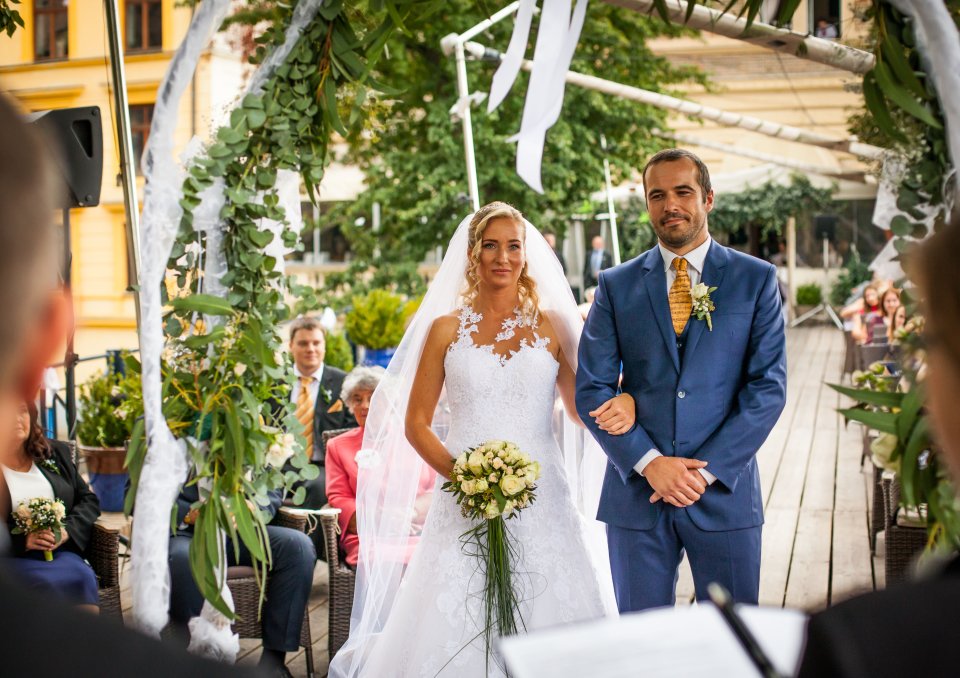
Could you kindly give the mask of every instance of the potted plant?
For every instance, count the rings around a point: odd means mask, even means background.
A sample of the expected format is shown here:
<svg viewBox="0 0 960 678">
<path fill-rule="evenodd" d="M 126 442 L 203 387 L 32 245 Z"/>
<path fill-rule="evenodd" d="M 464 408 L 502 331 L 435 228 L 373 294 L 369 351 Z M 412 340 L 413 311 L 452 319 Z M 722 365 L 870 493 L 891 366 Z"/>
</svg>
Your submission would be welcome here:
<svg viewBox="0 0 960 678">
<path fill-rule="evenodd" d="M 128 371 L 125 375 L 111 371 L 106 373 L 98 373 L 82 385 L 80 391 L 77 430 L 78 448 L 85 458 L 92 488 L 97 495 L 104 511 L 118 512 L 123 510 L 124 494 L 128 476 L 125 466 L 126 451 L 125 446 L 130 437 L 134 422 L 142 413 L 142 398 L 140 394 L 140 374 Z"/>
<path fill-rule="evenodd" d="M 353 297 L 351 310 L 346 314 L 345 327 L 350 339 L 357 345 L 363 348 L 363 357 L 360 362 L 367 365 L 387 366 L 403 336 L 407 320 L 417 308 L 419 301 L 405 301 L 402 296 L 382 289 L 376 289 L 366 294 Z"/>
<path fill-rule="evenodd" d="M 339 368 L 345 372 L 350 372 L 354 367 L 354 356 L 350 345 L 345 335 L 341 332 L 336 332 L 332 331 L 327 333 L 326 338 L 326 349 L 324 361 L 326 365 Z"/>
<path fill-rule="evenodd" d="M 801 316 L 808 312 L 818 305 L 822 303 L 823 296 L 821 286 L 815 283 L 802 285 L 797 288 L 796 297 L 796 315 Z"/>
</svg>

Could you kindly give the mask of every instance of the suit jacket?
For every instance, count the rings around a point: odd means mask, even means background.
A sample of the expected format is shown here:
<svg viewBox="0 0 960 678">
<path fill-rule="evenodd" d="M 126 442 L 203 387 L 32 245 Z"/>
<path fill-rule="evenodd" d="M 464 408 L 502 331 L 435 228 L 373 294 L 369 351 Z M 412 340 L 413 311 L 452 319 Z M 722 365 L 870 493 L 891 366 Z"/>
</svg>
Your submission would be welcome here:
<svg viewBox="0 0 960 678">
<path fill-rule="evenodd" d="M 598 283 L 598 278 L 594 277 L 591 264 L 593 250 L 589 250 L 586 255 L 583 274 L 584 290 L 590 287 L 595 287 Z M 612 256 L 608 251 L 604 250 L 601 257 L 601 271 L 608 269 L 612 266 Z"/>
<path fill-rule="evenodd" d="M 652 448 L 665 455 L 703 459 L 717 480 L 687 512 L 699 529 L 717 531 L 759 526 L 763 522 L 762 499 L 755 455 L 779 417 L 785 403 L 786 378 L 784 326 L 775 268 L 767 263 L 712 242 L 706 258 L 701 281 L 718 289 L 711 296 L 717 309 L 712 313 L 713 331 L 708 331 L 706 322 L 691 317 L 684 339 L 686 345 L 682 365 L 670 314 L 663 259 L 657 247 L 620 266 L 604 271 L 580 341 L 576 399 L 579 414 L 609 457 L 598 516 L 599 520 L 628 529 L 651 529 L 665 506 L 663 502 L 649 503 L 653 488 L 632 467 Z M 613 436 L 601 431 L 588 413 L 616 394 L 622 366 L 622 389 L 636 400 L 636 425 L 624 435 Z"/>
<path fill-rule="evenodd" d="M 38 468 L 51 484 L 55 497 L 63 501 L 66 511 L 64 522 L 69 539 L 58 548 L 72 551 L 84 557 L 93 532 L 93 526 L 100 515 L 99 501 L 80 474 L 74 462 L 68 446 L 64 442 L 49 440 L 53 453 L 51 459 L 56 466 L 57 472 L 51 470 L 44 464 L 38 464 Z M 11 535 L 11 555 L 22 556 L 26 553 L 25 545 L 26 535 Z M 7 524 L 13 528 L 12 517 Z"/>
<path fill-rule="evenodd" d="M 341 509 L 338 519 L 340 528 L 339 540 L 344 554 L 344 560 L 351 566 L 356 566 L 359 549 L 359 535 L 347 531 L 350 520 L 356 512 L 356 506 L 358 467 L 355 456 L 362 446 L 364 430 L 360 427 L 329 439 L 326 452 L 326 492 L 329 503 L 332 507 Z"/>
<path fill-rule="evenodd" d="M 185 524 L 184 519 L 189 512 L 193 504 L 199 501 L 199 489 L 195 483 L 184 483 L 176 500 L 176 526 L 178 534 L 183 535 L 193 534 L 194 526 Z M 265 514 L 264 519 L 266 523 L 272 522 L 281 505 L 283 496 L 283 490 L 279 489 L 268 492 L 270 503 L 267 507 L 261 507 L 261 511 Z"/>
<path fill-rule="evenodd" d="M 812 616 L 808 626 L 807 640 L 799 673 L 800 678 L 818 678 L 822 676 L 837 678 L 898 678 L 902 676 L 936 677 L 957 675 L 956 643 L 957 631 L 960 627 L 960 562 L 955 559 L 937 576 L 921 581 L 899 585 L 853 598 Z"/>
</svg>

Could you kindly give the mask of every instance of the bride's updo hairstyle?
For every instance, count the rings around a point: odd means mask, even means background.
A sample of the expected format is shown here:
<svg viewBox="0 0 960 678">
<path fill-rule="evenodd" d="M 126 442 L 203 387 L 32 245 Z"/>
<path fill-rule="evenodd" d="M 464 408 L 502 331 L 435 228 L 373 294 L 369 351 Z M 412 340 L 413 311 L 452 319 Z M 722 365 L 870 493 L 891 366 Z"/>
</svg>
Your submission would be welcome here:
<svg viewBox="0 0 960 678">
<path fill-rule="evenodd" d="M 490 221 L 499 218 L 507 218 L 524 227 L 524 246 L 526 250 L 526 224 L 521 212 L 505 202 L 495 201 L 481 207 L 474 215 L 469 225 L 468 244 L 468 260 L 466 274 L 466 289 L 463 296 L 468 305 L 473 303 L 479 291 L 479 277 L 477 273 L 482 247 L 483 235 Z M 536 283 L 528 274 L 528 265 L 525 261 L 518 280 L 518 289 L 521 316 L 529 322 L 536 324 L 539 316 L 539 296 L 536 289 Z"/>
</svg>

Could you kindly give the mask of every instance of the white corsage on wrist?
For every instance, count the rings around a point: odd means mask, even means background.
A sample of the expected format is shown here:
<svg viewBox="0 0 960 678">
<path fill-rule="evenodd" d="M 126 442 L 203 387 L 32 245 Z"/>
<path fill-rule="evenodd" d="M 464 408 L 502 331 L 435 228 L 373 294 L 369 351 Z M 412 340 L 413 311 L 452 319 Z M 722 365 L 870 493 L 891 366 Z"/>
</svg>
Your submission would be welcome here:
<svg viewBox="0 0 960 678">
<path fill-rule="evenodd" d="M 711 312 L 716 310 L 715 306 L 710 296 L 718 287 L 710 287 L 706 284 L 701 282 L 691 288 L 692 303 L 692 310 L 691 315 L 695 317 L 699 320 L 705 320 L 709 331 L 712 331 L 712 323 Z"/>
</svg>

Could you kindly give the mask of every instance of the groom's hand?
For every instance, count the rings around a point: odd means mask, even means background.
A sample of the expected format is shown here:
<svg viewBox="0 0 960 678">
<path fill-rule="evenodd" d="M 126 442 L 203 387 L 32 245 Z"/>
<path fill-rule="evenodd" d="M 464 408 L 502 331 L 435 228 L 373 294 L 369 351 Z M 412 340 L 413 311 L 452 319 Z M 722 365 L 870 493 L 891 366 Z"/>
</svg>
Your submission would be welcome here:
<svg viewBox="0 0 960 678">
<path fill-rule="evenodd" d="M 650 461 L 644 469 L 643 474 L 655 491 L 650 498 L 650 503 L 655 503 L 662 499 L 669 504 L 679 507 L 689 506 L 698 501 L 708 485 L 697 469 L 707 467 L 707 462 L 700 460 L 680 457 L 660 456 Z"/>
</svg>

